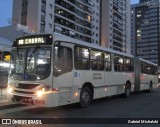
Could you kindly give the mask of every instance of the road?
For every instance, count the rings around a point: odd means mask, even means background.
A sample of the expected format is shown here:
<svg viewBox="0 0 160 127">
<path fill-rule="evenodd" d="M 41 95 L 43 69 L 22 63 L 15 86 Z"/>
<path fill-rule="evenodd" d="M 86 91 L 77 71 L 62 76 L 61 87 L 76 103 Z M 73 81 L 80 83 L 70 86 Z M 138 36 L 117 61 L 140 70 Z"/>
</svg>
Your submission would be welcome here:
<svg viewBox="0 0 160 127">
<path fill-rule="evenodd" d="M 140 118 L 138 119 L 145 118 L 160 118 L 160 88 L 156 89 L 151 93 L 147 93 L 143 92 L 137 94 L 133 94 L 128 98 L 124 98 L 120 96 L 113 97 L 109 98 L 105 98 L 96 100 L 88 107 L 84 109 L 80 108 L 78 104 L 69 105 L 60 107 L 43 109 L 41 108 L 36 108 L 33 106 L 17 105 L 1 106 L 0 109 L 0 118 L 36 118 L 34 119 L 43 118 L 129 118 Z M 121 125 L 117 124 L 116 125 L 110 124 L 111 125 L 101 124 L 102 125 L 96 124 L 87 124 L 82 126 L 86 127 L 100 127 L 98 126 L 107 127 L 111 126 L 116 127 L 126 127 L 124 126 L 131 127 L 138 127 L 136 126 L 144 127 L 144 125 L 132 124 Z M 55 124 L 54 126 L 57 127 L 64 127 L 69 126 L 76 127 L 80 126 L 80 127 L 83 125 L 74 125 L 76 124 L 68 125 L 64 124 L 60 125 Z M 145 126 L 152 127 L 156 127 L 159 125 L 149 125 L 145 124 Z M 31 126 L 29 125 L 18 125 L 21 126 Z M 43 125 L 47 127 L 53 125 Z M 32 125 L 35 126 L 37 125 Z"/>
</svg>

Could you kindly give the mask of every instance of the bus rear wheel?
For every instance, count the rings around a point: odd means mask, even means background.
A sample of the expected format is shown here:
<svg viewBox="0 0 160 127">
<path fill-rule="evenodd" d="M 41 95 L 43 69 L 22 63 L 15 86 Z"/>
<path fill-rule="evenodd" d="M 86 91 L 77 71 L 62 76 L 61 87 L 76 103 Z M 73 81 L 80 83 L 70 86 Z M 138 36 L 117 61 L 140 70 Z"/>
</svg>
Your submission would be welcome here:
<svg viewBox="0 0 160 127">
<path fill-rule="evenodd" d="M 91 92 L 90 88 L 89 87 L 86 87 L 82 88 L 82 89 L 80 93 L 80 105 L 83 109 L 84 108 L 90 105 L 92 99 Z"/>
<path fill-rule="evenodd" d="M 131 91 L 131 87 L 129 83 L 126 83 L 125 87 L 125 91 L 124 96 L 126 98 L 130 96 Z"/>
</svg>

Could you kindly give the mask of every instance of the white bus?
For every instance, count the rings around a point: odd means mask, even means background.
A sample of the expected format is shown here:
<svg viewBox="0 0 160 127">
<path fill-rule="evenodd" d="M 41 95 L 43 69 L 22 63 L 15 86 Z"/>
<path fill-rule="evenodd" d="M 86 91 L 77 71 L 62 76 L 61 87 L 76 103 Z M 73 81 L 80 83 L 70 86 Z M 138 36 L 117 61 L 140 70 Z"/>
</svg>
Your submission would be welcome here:
<svg viewBox="0 0 160 127">
<path fill-rule="evenodd" d="M 8 74 L 10 65 L 9 61 L 10 63 L 10 51 L 9 50 L 5 50 L 5 51 L 0 50 L 0 88 L 6 88 L 7 86 L 8 78 Z"/>
<path fill-rule="evenodd" d="M 137 91 L 149 89 L 148 90 L 150 93 L 152 90 L 154 84 L 154 87 L 158 87 L 158 81 L 157 77 L 158 75 L 158 71 L 157 64 L 152 63 L 141 58 L 135 58 L 135 83 L 136 89 Z"/>
<path fill-rule="evenodd" d="M 57 106 L 70 104 L 79 102 L 82 107 L 86 107 L 90 104 L 92 100 L 99 98 L 115 95 L 124 94 L 125 98 L 129 96 L 131 92 L 135 91 L 146 90 L 151 91 L 153 86 L 158 84 L 157 65 L 141 59 L 135 58 L 131 55 L 126 54 L 115 51 L 95 45 L 54 33 L 55 34 L 43 34 L 26 36 L 19 38 L 17 38 L 14 42 L 11 54 L 11 62 L 10 73 L 8 83 L 8 98 L 12 101 L 19 103 L 27 103 L 44 107 L 53 107 Z M 144 70 L 150 65 L 150 69 L 148 68 L 152 73 L 148 73 L 149 71 Z M 142 62 L 143 70 L 141 74 L 141 64 Z M 142 75 L 144 77 L 142 82 L 141 79 Z M 144 66 L 143 61 L 148 66 Z"/>
</svg>

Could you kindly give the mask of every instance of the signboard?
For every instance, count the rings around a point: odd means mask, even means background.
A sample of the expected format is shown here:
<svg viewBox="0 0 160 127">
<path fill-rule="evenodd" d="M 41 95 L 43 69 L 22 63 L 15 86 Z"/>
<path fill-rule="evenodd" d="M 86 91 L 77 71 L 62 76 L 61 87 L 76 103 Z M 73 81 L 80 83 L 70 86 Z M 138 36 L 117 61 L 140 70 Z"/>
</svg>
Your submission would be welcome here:
<svg viewBox="0 0 160 127">
<path fill-rule="evenodd" d="M 10 55 L 4 55 L 4 61 L 10 61 Z"/>
<path fill-rule="evenodd" d="M 16 39 L 13 44 L 13 47 L 25 46 L 36 45 L 52 45 L 53 41 L 53 39 L 52 35 L 48 34 L 45 34 L 41 35 L 32 35 L 26 36 L 19 38 Z"/>
<path fill-rule="evenodd" d="M 18 40 L 18 45 L 27 45 L 38 44 L 42 44 L 46 42 L 46 38 L 44 37 L 40 37 L 38 38 L 32 38 L 22 39 Z"/>
</svg>

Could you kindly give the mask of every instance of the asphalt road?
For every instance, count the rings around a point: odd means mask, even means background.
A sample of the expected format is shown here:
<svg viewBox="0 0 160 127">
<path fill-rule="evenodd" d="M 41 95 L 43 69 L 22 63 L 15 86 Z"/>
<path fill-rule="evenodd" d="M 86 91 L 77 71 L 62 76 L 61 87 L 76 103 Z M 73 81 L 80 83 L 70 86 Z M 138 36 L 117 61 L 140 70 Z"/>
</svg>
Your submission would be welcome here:
<svg viewBox="0 0 160 127">
<path fill-rule="evenodd" d="M 159 118 L 160 120 L 160 88 L 157 88 L 159 89 L 155 89 L 152 93 L 146 93 L 144 92 L 133 94 L 128 98 L 124 98 L 120 96 L 113 97 L 109 98 L 105 98 L 96 100 L 88 107 L 83 109 L 84 108 L 80 108 L 78 104 L 69 105 L 60 107 L 52 108 L 48 108 L 44 109 L 40 108 L 36 108 L 33 106 L 17 105 L 1 106 L 0 109 L 0 118 L 36 118 L 34 119 L 43 118 L 71 118 L 71 120 L 78 120 L 72 118 L 76 118 L 127 118 L 128 120 L 132 118 L 142 119 L 143 118 L 149 119 L 150 118 Z M 74 127 L 82 127 L 80 126 L 89 127 L 100 127 L 98 126 L 107 127 L 126 127 L 124 126 L 131 127 L 136 127 L 138 126 L 143 127 L 147 126 L 148 127 L 155 127 L 160 126 L 160 124 L 129 124 L 122 125 L 122 124 L 83 124 L 79 124 L 83 121 L 76 123 L 78 124 L 64 124 L 44 125 L 42 126 L 67 127 L 71 126 Z M 87 119 L 93 122 L 93 121 L 96 123 L 96 119 Z M 18 125 L 19 126 L 25 126 L 30 127 L 31 125 Z M 117 122 L 116 119 L 115 119 L 115 123 Z M 36 126 L 38 125 L 33 125 L 31 126 Z M 104 123 L 104 119 L 103 120 Z"/>
</svg>

